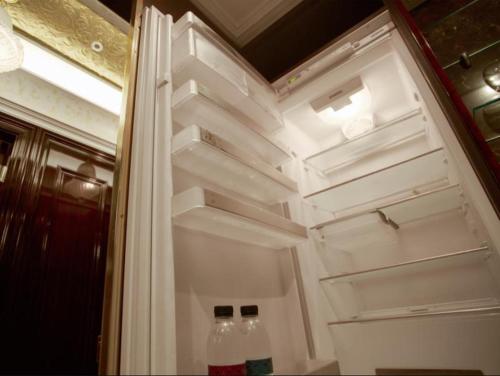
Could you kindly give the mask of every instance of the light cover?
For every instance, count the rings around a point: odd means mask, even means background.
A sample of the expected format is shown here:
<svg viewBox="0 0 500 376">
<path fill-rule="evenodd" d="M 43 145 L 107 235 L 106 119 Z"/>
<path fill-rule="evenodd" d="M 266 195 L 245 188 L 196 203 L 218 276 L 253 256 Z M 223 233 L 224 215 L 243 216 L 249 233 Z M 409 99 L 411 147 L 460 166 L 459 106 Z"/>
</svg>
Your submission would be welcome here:
<svg viewBox="0 0 500 376">
<path fill-rule="evenodd" d="M 343 124 L 341 128 L 344 135 L 347 139 L 352 139 L 358 136 L 373 129 L 374 127 L 373 117 L 370 115 L 365 115 L 365 116 L 354 119 Z"/>
<path fill-rule="evenodd" d="M 372 112 L 372 104 L 371 95 L 367 87 L 364 87 L 347 97 L 345 97 L 350 103 L 343 106 L 337 110 L 330 106 L 327 107 L 316 113 L 324 123 L 334 126 L 340 126 L 342 133 L 347 139 L 351 139 L 360 135 L 374 128 L 374 124 Z"/>
<path fill-rule="evenodd" d="M 12 24 L 9 16 L 5 10 L 0 6 L 0 73 L 11 71 L 19 68 L 23 61 L 23 48 L 17 36 L 13 32 Z"/>
<path fill-rule="evenodd" d="M 119 115 L 121 110 L 122 93 L 119 88 L 93 75 L 46 49 L 23 37 L 19 37 L 21 44 L 23 45 L 25 58 L 22 64 L 21 69 L 88 102 L 92 103 L 115 115 Z"/>
</svg>

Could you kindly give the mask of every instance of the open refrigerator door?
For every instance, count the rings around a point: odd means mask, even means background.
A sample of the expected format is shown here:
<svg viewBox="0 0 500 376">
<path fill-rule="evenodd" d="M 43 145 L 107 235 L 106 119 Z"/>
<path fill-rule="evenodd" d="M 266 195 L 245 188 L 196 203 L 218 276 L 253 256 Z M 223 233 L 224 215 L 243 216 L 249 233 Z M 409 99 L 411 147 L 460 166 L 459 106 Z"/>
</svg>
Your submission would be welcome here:
<svg viewBox="0 0 500 376">
<path fill-rule="evenodd" d="M 342 373 L 375 373 L 376 368 L 479 369 L 490 373 L 500 371 L 495 354 L 500 350 L 500 299 L 498 219 L 492 221 L 491 206 L 429 86 L 407 49 L 387 10 L 376 16 L 270 86 L 244 59 L 191 12 L 176 21 L 152 8 L 144 8 L 133 144 L 126 252 L 122 346 L 122 373 L 203 374 L 207 372 L 206 343 L 214 306 L 240 306 L 256 304 L 268 330 L 275 374 L 329 374 Z M 445 343 L 460 343 L 453 352 Z M 491 340 L 489 328 L 498 336 Z"/>
</svg>

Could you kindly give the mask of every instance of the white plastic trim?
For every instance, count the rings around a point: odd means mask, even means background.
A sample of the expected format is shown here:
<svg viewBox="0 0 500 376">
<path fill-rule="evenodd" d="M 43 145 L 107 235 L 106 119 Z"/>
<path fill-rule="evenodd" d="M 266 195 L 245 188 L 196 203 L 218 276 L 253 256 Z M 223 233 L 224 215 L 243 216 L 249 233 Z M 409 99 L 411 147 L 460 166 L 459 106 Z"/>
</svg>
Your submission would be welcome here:
<svg viewBox="0 0 500 376">
<path fill-rule="evenodd" d="M 169 75 L 171 50 L 170 32 L 172 24 L 172 16 L 166 16 L 154 8 L 145 8 L 143 12 L 136 97 L 129 188 L 124 279 L 122 329 L 122 340 L 120 374 L 176 374 L 175 299 L 171 218 L 172 175 L 170 158 L 171 152 L 170 142 L 172 129 L 171 110 L 172 84 L 168 80 L 158 87 L 158 82 Z"/>
</svg>

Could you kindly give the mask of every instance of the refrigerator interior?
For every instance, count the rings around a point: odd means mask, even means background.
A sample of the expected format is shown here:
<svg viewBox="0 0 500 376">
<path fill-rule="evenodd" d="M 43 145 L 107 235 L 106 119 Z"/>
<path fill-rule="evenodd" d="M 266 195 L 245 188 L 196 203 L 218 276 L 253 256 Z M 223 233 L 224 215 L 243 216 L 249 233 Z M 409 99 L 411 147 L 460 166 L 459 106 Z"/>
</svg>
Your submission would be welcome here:
<svg viewBox="0 0 500 376">
<path fill-rule="evenodd" d="M 215 305 L 233 304 L 238 319 L 240 305 L 257 304 L 270 336 L 275 373 L 304 373 L 338 359 L 341 373 L 374 373 L 376 368 L 435 368 L 480 369 L 484 372 L 499 372 L 500 322 L 498 316 L 428 316 L 397 320 L 369 321 L 364 320 L 469 308 L 485 308 L 499 306 L 498 254 L 480 214 L 469 198 L 468 186 L 442 135 L 428 104 L 435 99 L 423 97 L 401 56 L 404 45 L 390 21 L 378 36 L 351 49 L 342 59 L 323 68 L 320 74 L 286 91 L 276 82 L 273 88 L 190 12 L 175 23 L 172 34 L 173 116 L 172 160 L 174 193 L 173 202 L 177 371 L 181 374 L 202 374 L 206 372 L 206 340 Z M 334 111 L 329 103 L 344 87 L 346 93 Z M 360 126 L 369 129 L 356 136 Z"/>
</svg>

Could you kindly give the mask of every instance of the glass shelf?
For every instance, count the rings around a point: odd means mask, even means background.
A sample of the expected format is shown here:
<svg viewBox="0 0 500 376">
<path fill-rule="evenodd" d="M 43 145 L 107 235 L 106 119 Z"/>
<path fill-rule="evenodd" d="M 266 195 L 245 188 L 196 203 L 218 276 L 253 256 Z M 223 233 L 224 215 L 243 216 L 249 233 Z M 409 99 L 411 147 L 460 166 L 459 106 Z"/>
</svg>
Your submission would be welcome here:
<svg viewBox="0 0 500 376">
<path fill-rule="evenodd" d="M 439 148 L 384 168 L 373 172 L 310 194 L 303 197 L 319 208 L 334 212 L 354 207 L 407 191 L 411 191 L 417 188 L 428 184 L 442 182 L 448 184 L 448 168 L 443 148 Z"/>
<path fill-rule="evenodd" d="M 298 192 L 297 184 L 276 169 L 209 132 L 195 125 L 193 125 L 184 129 L 174 136 L 172 143 L 172 157 L 174 165 L 206 180 L 227 189 L 258 201 L 270 204 L 286 201 L 290 196 Z"/>
<path fill-rule="evenodd" d="M 353 272 L 343 273 L 321 278 L 320 283 L 327 298 L 341 323 L 347 321 L 374 320 L 402 315 L 438 312 L 449 310 L 477 308 L 500 304 L 498 282 L 494 276 L 499 270 L 498 254 L 486 246 L 455 252 Z"/>
<path fill-rule="evenodd" d="M 329 286 L 338 283 L 350 283 L 360 281 L 366 279 L 374 278 L 397 274 L 405 275 L 418 273 L 431 267 L 435 267 L 440 268 L 457 266 L 477 261 L 482 261 L 488 258 L 491 254 L 491 250 L 486 246 L 473 249 L 450 253 L 442 255 L 406 262 L 366 270 L 322 278 L 319 281 L 325 286 Z"/>
<path fill-rule="evenodd" d="M 423 117 L 421 109 L 416 109 L 390 122 L 377 126 L 374 130 L 347 141 L 324 150 L 309 157 L 303 161 L 308 164 L 321 171 L 325 174 L 331 173 L 334 169 L 342 167 L 385 149 L 401 142 L 425 135 L 425 118 Z"/>
<path fill-rule="evenodd" d="M 270 132 L 277 130 L 283 126 L 283 120 L 274 100 L 272 91 L 263 84 L 259 84 L 248 71 L 245 64 L 242 64 L 242 59 L 217 38 L 213 36 L 213 32 L 195 16 L 188 13 L 182 19 L 178 21 L 174 27 L 173 59 L 172 64 L 174 85 L 180 86 L 190 79 L 194 79 L 206 86 L 215 93 L 224 101 L 237 108 L 263 129 Z"/>
<path fill-rule="evenodd" d="M 466 308 L 447 310 L 428 310 L 424 309 L 420 312 L 414 312 L 374 316 L 366 318 L 360 318 L 349 320 L 330 321 L 328 324 L 331 328 L 336 325 L 365 323 L 392 320 L 411 319 L 426 318 L 462 315 L 473 315 L 484 314 L 489 315 L 493 314 L 497 315 L 500 314 L 500 301 L 496 300 L 496 304 L 483 307 Z"/>
<path fill-rule="evenodd" d="M 458 184 L 438 189 L 384 205 L 372 210 L 362 212 L 342 217 L 319 224 L 310 229 L 318 231 L 323 241 L 345 252 L 365 251 L 378 246 L 390 246 L 398 241 L 398 230 L 401 225 L 417 220 L 453 210 L 460 211 L 464 202 L 461 190 Z"/>
<path fill-rule="evenodd" d="M 307 239 L 307 232 L 306 228 L 274 213 L 242 202 L 199 187 L 194 187 L 173 196 L 173 223 L 178 226 L 238 241 L 274 249 L 280 249 L 297 245 Z"/>
<path fill-rule="evenodd" d="M 475 0 L 463 7 L 451 13 L 437 22 L 425 28 L 424 34 L 436 55 L 440 63 L 444 67 L 448 67 L 456 63 L 462 52 L 474 53 L 480 50 L 485 46 L 490 45 L 500 38 L 500 34 L 497 27 L 498 23 L 498 0 Z"/>
<path fill-rule="evenodd" d="M 252 154 L 275 167 L 290 159 L 290 155 L 286 147 L 280 145 L 277 140 L 272 141 L 254 128 L 250 127 L 248 122 L 243 121 L 247 117 L 230 106 L 219 100 L 205 87 L 190 79 L 173 93 L 173 117 L 176 122 L 185 127 L 196 124 L 223 139 L 234 144 L 246 152 Z"/>
</svg>

